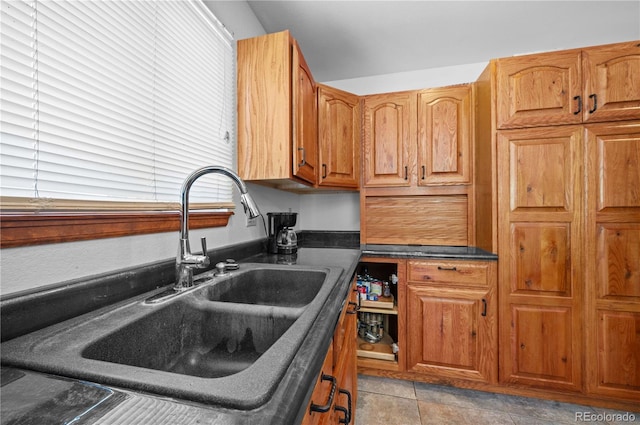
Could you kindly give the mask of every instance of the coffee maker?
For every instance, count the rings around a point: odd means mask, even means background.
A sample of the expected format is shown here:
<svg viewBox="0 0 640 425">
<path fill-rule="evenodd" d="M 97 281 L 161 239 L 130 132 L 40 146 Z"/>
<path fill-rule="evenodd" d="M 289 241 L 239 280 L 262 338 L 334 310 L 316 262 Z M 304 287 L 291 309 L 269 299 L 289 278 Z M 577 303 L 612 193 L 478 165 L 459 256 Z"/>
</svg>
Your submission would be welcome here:
<svg viewBox="0 0 640 425">
<path fill-rule="evenodd" d="M 293 254 L 297 252 L 297 236 L 295 232 L 292 228 L 295 226 L 297 218 L 297 213 L 290 212 L 280 213 L 271 212 L 267 213 L 268 221 L 268 253 L 289 254 Z"/>
</svg>

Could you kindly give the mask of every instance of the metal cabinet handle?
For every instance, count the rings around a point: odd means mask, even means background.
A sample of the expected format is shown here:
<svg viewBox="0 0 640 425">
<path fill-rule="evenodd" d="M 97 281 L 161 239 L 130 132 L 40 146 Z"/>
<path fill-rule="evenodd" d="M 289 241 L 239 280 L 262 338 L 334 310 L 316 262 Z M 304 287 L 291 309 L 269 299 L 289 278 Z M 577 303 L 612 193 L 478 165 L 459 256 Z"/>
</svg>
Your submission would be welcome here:
<svg viewBox="0 0 640 425">
<path fill-rule="evenodd" d="M 408 180 L 408 166 L 405 166 L 404 169 L 404 180 Z"/>
<path fill-rule="evenodd" d="M 448 267 L 438 266 L 438 270 L 449 271 L 457 271 L 457 267 L 453 266 L 454 267 Z"/>
<path fill-rule="evenodd" d="M 486 299 L 483 298 L 482 300 L 483 306 L 483 310 L 481 314 L 481 316 L 486 317 L 487 315 L 487 303 Z"/>
<path fill-rule="evenodd" d="M 354 302 L 350 301 L 348 303 L 349 306 L 354 306 L 353 310 L 351 310 L 347 309 L 346 314 L 357 314 L 357 313 L 360 307 L 359 304 Z"/>
<path fill-rule="evenodd" d="M 422 165 L 422 174 L 421 179 L 424 180 L 425 180 L 426 176 L 426 166 L 424 165 Z"/>
<path fill-rule="evenodd" d="M 597 109 L 597 95 L 595 94 L 591 94 L 588 98 L 592 100 L 592 104 L 593 106 L 589 111 L 590 114 L 594 113 Z"/>
<path fill-rule="evenodd" d="M 322 177 L 323 179 L 327 177 L 327 168 L 326 164 L 323 163 L 322 165 L 323 173 Z"/>
<path fill-rule="evenodd" d="M 313 403 L 310 404 L 310 413 L 313 412 L 325 413 L 329 411 L 333 402 L 337 385 L 337 381 L 335 377 L 323 373 L 321 377 L 321 381 L 331 381 L 331 390 L 327 401 L 325 405 L 317 405 Z"/>
<path fill-rule="evenodd" d="M 352 412 L 352 398 L 349 390 L 339 389 L 339 393 L 347 395 L 347 408 L 338 405 L 334 406 L 334 410 L 344 413 L 344 418 L 339 419 L 339 424 L 348 424 L 351 422 Z"/>
<path fill-rule="evenodd" d="M 573 100 L 575 101 L 576 99 L 578 102 L 578 106 L 577 110 L 573 112 L 574 115 L 578 115 L 582 110 L 582 101 L 581 96 L 577 95 L 579 96 L 574 96 Z"/>
<path fill-rule="evenodd" d="M 306 163 L 306 158 L 305 151 L 304 147 L 298 147 L 298 151 L 302 151 L 302 159 L 300 163 L 299 162 L 298 167 L 301 167 L 305 165 Z"/>
</svg>

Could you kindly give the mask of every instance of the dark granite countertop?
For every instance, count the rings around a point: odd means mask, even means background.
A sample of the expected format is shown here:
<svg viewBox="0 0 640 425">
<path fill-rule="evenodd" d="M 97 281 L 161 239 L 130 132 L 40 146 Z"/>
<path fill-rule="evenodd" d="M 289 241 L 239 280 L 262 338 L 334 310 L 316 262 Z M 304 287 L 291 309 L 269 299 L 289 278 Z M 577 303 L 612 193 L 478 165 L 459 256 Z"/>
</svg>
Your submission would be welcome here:
<svg viewBox="0 0 640 425">
<path fill-rule="evenodd" d="M 80 424 L 160 424 L 203 423 L 238 424 L 290 424 L 299 423 L 304 414 L 317 376 L 320 371 L 351 281 L 361 256 L 376 257 L 462 259 L 496 261 L 496 255 L 478 248 L 468 247 L 398 245 L 359 245 L 359 232 L 309 232 L 301 232 L 299 240 L 301 247 L 296 255 L 287 257 L 265 253 L 266 241 L 255 241 L 215 251 L 211 256 L 212 263 L 234 257 L 240 262 L 307 265 L 311 267 L 324 266 L 341 267 L 344 271 L 271 399 L 257 409 L 246 411 L 181 401 L 117 388 L 112 388 L 76 380 L 6 367 L 2 367 L 2 412 L 3 424 L 7 420 L 27 424 L 65 423 L 69 421 Z M 2 340 L 7 340 L 108 306 L 172 283 L 174 266 L 171 260 L 153 264 L 134 270 L 123 270 L 108 274 L 63 283 L 39 290 L 5 296 L 0 301 L 2 320 Z"/>
<path fill-rule="evenodd" d="M 479 248 L 463 246 L 442 246 L 426 245 L 422 246 L 416 245 L 388 245 L 366 244 L 360 247 L 363 256 L 372 257 L 388 257 L 411 258 L 455 259 L 478 260 L 494 261 L 498 259 L 497 255 Z"/>
<path fill-rule="evenodd" d="M 293 262 L 298 265 L 340 267 L 344 271 L 325 303 L 272 397 L 263 405 L 253 410 L 237 410 L 221 407 L 169 399 L 118 388 L 112 388 L 60 377 L 2 367 L 2 408 L 3 424 L 6 418 L 27 424 L 62 423 L 79 418 L 73 423 L 86 424 L 170 424 L 193 423 L 248 424 L 298 424 L 306 411 L 306 407 L 322 365 L 360 257 L 360 249 L 336 248 L 315 248 L 301 247 L 295 257 L 284 257 L 255 251 L 254 247 L 244 251 L 248 256 L 236 253 L 235 258 L 240 262 L 284 263 Z M 2 319 L 10 324 L 28 315 L 30 306 L 36 308 L 50 301 L 59 307 L 50 307 L 49 314 L 69 309 L 69 301 L 65 294 L 65 289 L 76 297 L 73 303 L 83 303 L 99 296 L 101 278 L 109 282 L 110 276 L 103 276 L 90 285 L 76 282 L 83 290 L 74 292 L 72 284 L 46 290 L 48 296 L 33 293 L 2 300 Z M 14 330 L 3 327 L 3 331 L 17 336 L 30 329 Z M 52 319 L 48 318 L 45 323 L 33 325 L 37 328 L 49 325 Z M 69 403 L 70 398 L 83 401 L 81 405 Z M 130 271 L 117 274 L 130 278 Z M 152 266 L 164 270 L 164 266 Z M 68 318 L 62 315 L 61 320 Z"/>
</svg>

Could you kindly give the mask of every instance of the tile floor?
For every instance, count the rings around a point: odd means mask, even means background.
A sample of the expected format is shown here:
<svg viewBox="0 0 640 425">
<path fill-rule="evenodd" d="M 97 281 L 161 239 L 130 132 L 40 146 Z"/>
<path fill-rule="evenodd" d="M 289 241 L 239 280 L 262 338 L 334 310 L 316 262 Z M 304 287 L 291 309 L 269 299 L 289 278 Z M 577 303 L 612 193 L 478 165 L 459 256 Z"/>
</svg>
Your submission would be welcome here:
<svg viewBox="0 0 640 425">
<path fill-rule="evenodd" d="M 358 380 L 358 395 L 355 425 L 424 425 L 431 424 L 446 425 L 450 424 L 497 425 L 549 425 L 572 424 L 587 422 L 591 424 L 624 424 L 630 422 L 618 421 L 597 420 L 597 415 L 628 413 L 566 403 L 515 396 L 510 396 L 422 383 L 359 375 Z M 640 423 L 640 412 L 631 412 L 635 417 L 634 423 Z M 576 418 L 576 413 L 583 413 L 584 422 Z"/>
</svg>

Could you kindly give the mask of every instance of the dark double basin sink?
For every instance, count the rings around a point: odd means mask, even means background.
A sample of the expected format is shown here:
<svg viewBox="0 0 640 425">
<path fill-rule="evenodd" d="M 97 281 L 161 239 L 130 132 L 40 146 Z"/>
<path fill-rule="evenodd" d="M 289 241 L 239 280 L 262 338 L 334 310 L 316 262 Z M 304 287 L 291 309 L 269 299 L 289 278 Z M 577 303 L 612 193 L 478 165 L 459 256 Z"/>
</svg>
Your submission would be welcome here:
<svg viewBox="0 0 640 425">
<path fill-rule="evenodd" d="M 206 273 L 196 277 L 197 286 L 164 299 L 159 291 L 78 317 L 6 342 L 2 346 L 2 364 L 16 366 L 136 390 L 232 408 L 252 409 L 266 402 L 274 391 L 343 272 L 341 268 L 306 267 L 254 263 L 241 265 L 240 270 L 219 277 Z"/>
</svg>

